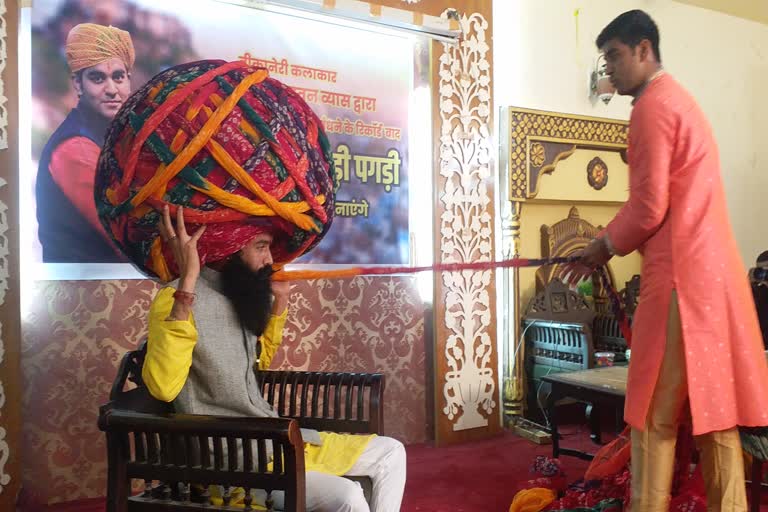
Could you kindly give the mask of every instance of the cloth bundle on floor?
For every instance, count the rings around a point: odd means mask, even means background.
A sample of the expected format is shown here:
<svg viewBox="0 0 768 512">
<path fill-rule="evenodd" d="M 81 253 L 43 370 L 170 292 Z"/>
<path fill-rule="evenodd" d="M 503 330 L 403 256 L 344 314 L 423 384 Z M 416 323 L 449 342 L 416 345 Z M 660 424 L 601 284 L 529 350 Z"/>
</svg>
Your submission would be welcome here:
<svg viewBox="0 0 768 512">
<path fill-rule="evenodd" d="M 330 146 L 319 118 L 296 92 L 269 76 L 265 69 L 255 69 L 242 62 L 202 61 L 180 65 L 160 73 L 127 100 L 110 127 L 98 164 L 94 194 L 100 220 L 117 245 L 140 270 L 168 282 L 179 274 L 170 249 L 161 239 L 158 227 L 164 205 L 168 204 L 174 220 L 177 206 L 183 206 L 188 232 L 193 233 L 200 224 L 208 227 L 197 245 L 203 265 L 226 260 L 259 234 L 267 231 L 274 236 L 273 257 L 278 267 L 297 258 L 315 246 L 331 226 L 334 210 L 336 182 Z"/>
</svg>

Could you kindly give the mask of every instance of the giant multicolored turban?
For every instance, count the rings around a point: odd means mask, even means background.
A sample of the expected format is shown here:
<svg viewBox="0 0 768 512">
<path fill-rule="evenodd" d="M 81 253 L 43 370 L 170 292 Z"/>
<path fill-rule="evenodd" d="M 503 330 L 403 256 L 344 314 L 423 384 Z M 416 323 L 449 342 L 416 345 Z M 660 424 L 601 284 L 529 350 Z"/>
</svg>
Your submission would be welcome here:
<svg viewBox="0 0 768 512">
<path fill-rule="evenodd" d="M 169 204 L 172 216 L 181 205 L 190 234 L 202 223 L 208 226 L 198 244 L 202 264 L 224 261 L 238 251 L 258 234 L 268 232 L 274 237 L 272 252 L 277 266 L 289 262 L 313 248 L 327 231 L 333 219 L 335 182 L 331 151 L 320 120 L 296 91 L 269 77 L 266 70 L 252 68 L 241 62 L 203 61 L 176 66 L 157 75 L 127 100 L 110 126 L 98 164 L 95 189 L 96 204 L 101 222 L 127 257 L 142 271 L 168 282 L 179 274 L 170 249 L 161 239 L 158 227 L 163 206 Z"/>
<path fill-rule="evenodd" d="M 75 73 L 86 68 L 98 65 L 113 58 L 118 58 L 123 61 L 128 70 L 132 69 L 135 61 L 135 53 L 131 37 L 128 32 L 114 27 L 87 23 L 77 25 L 71 29 L 67 37 L 65 48 L 66 58 L 71 72 Z"/>
</svg>

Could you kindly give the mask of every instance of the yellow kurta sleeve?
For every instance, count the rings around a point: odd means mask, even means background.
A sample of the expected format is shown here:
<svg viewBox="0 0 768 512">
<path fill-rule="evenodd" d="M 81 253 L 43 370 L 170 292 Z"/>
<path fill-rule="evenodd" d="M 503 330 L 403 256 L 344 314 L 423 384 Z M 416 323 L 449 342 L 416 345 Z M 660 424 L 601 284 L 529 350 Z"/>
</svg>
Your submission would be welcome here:
<svg viewBox="0 0 768 512">
<path fill-rule="evenodd" d="M 174 400 L 185 384 L 192 361 L 192 355 L 198 338 L 198 334 L 192 314 L 188 320 L 168 320 L 174 302 L 173 295 L 175 290 L 169 286 L 159 291 L 150 308 L 147 352 L 142 371 L 142 377 L 151 395 L 161 401 L 170 402 Z"/>
<path fill-rule="evenodd" d="M 259 369 L 264 370 L 268 369 L 275 354 L 282 341 L 283 331 L 287 317 L 288 308 L 287 308 L 279 315 L 272 315 L 268 322 L 265 330 L 260 338 L 261 346 L 261 352 L 259 362 Z"/>
</svg>

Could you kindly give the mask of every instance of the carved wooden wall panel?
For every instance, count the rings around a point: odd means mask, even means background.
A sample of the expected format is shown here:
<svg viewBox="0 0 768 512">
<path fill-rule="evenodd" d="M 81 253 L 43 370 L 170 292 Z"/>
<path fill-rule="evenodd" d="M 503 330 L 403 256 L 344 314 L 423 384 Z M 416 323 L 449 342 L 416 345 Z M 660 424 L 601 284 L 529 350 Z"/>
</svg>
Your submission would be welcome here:
<svg viewBox="0 0 768 512">
<path fill-rule="evenodd" d="M 623 121 L 511 107 L 502 111 L 500 143 L 500 177 L 503 189 L 502 196 L 505 203 L 502 216 L 503 252 L 505 259 L 520 256 L 521 215 L 526 202 L 535 201 L 543 175 L 554 173 L 559 161 L 569 157 L 579 148 L 587 148 L 618 152 L 624 160 L 628 139 L 628 122 Z M 520 304 L 520 273 L 517 268 L 505 272 L 503 293 L 509 319 L 503 330 L 503 369 L 503 409 L 505 424 L 523 414 L 525 388 L 524 368 L 525 346 L 515 351 L 520 335 L 521 310 L 526 304 Z M 541 251 L 544 256 L 549 251 Z"/>
<path fill-rule="evenodd" d="M 18 84 L 18 65 L 16 56 L 18 51 L 18 8 L 16 0 L 0 0 L 0 510 L 13 510 L 21 483 L 21 455 L 20 444 L 21 422 L 20 387 L 19 251 L 18 158 L 18 131 L 7 128 L 18 124 L 17 98 Z"/>
</svg>

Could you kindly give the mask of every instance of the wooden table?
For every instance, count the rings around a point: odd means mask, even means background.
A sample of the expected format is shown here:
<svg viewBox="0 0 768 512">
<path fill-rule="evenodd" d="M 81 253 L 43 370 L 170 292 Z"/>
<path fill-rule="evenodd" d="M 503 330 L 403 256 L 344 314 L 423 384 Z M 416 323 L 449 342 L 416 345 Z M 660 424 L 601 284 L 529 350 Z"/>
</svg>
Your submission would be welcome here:
<svg viewBox="0 0 768 512">
<path fill-rule="evenodd" d="M 628 367 L 624 366 L 612 366 L 580 371 L 554 374 L 542 377 L 543 381 L 551 384 L 551 392 L 547 400 L 546 406 L 550 421 L 553 452 L 553 457 L 557 459 L 561 454 L 574 456 L 586 460 L 591 460 L 594 455 L 578 450 L 560 447 L 558 430 L 557 411 L 557 403 L 566 398 L 571 398 L 586 402 L 593 406 L 611 408 L 619 414 L 623 414 L 626 390 Z"/>
<path fill-rule="evenodd" d="M 628 367 L 624 366 L 613 366 L 581 371 L 555 374 L 542 377 L 543 381 L 550 383 L 552 390 L 548 398 L 546 406 L 550 419 L 553 450 L 553 457 L 557 458 L 561 454 L 574 456 L 587 460 L 591 460 L 593 455 L 577 450 L 559 447 L 559 440 L 556 408 L 557 402 L 565 398 L 574 398 L 591 404 L 612 407 L 616 410 L 623 412 L 626 390 Z M 760 501 L 763 461 L 757 457 L 753 457 L 751 480 L 746 481 L 750 488 L 750 512 L 758 512 L 760 505 Z M 768 350 L 765 357 L 768 361 Z"/>
</svg>

